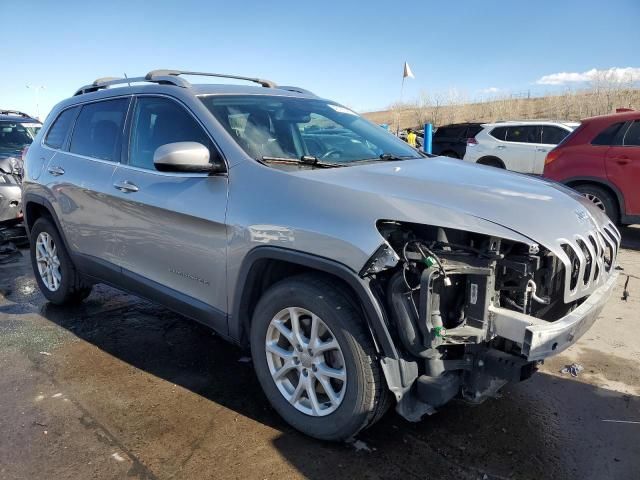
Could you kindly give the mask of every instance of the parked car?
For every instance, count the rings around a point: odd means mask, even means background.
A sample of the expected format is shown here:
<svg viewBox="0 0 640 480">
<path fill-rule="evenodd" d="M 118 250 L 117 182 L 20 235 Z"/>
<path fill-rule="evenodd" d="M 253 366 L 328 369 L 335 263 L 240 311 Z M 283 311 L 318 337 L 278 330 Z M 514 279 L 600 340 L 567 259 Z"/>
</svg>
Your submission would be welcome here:
<svg viewBox="0 0 640 480">
<path fill-rule="evenodd" d="M 392 403 L 405 419 L 416 421 L 457 396 L 476 404 L 493 395 L 505 384 L 529 378 L 540 361 L 569 347 L 592 325 L 614 287 L 620 234 L 604 213 L 586 198 L 559 184 L 419 152 L 342 105 L 265 80 L 245 79 L 263 86 L 191 85 L 176 71 L 163 70 L 139 78 L 97 80 L 55 106 L 27 154 L 24 187 L 25 218 L 30 238 L 32 263 L 39 288 L 50 302 L 63 305 L 84 300 L 95 283 L 104 282 L 163 304 L 214 329 L 222 337 L 250 349 L 257 378 L 274 409 L 295 428 L 319 439 L 345 440 L 378 420 Z M 306 141 L 332 124 L 339 136 L 358 140 L 358 149 L 313 150 Z"/>
<path fill-rule="evenodd" d="M 580 124 L 576 122 L 526 121 L 520 122 L 510 121 L 506 122 L 491 123 L 482 125 L 482 130 L 476 134 L 473 141 L 468 143 L 463 160 L 529 174 L 543 174 L 544 162 L 547 153 L 558 144 Z"/>
<path fill-rule="evenodd" d="M 544 176 L 568 185 L 584 195 L 607 214 L 613 220 L 621 224 L 640 223 L 640 111 L 630 111 L 585 119 L 578 128 L 557 147 L 548 154 L 545 161 Z"/>
<path fill-rule="evenodd" d="M 438 128 L 433 135 L 432 144 L 432 150 L 433 154 L 460 159 L 464 158 L 468 145 L 473 146 L 477 144 L 475 137 L 482 129 L 481 123 L 461 123 L 457 124 L 444 125 Z"/>
<path fill-rule="evenodd" d="M 0 225 L 13 224 L 22 220 L 21 186 L 23 171 L 23 156 L 25 151 L 32 142 L 41 127 L 41 123 L 37 120 L 22 112 L 0 109 Z"/>
</svg>

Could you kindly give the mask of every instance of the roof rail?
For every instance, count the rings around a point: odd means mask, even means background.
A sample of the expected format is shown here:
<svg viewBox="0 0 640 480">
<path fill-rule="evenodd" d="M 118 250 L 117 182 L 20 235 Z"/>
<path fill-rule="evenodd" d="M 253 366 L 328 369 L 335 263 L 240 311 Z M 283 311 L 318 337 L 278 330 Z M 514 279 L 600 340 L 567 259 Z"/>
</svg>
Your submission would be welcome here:
<svg viewBox="0 0 640 480">
<path fill-rule="evenodd" d="M 161 84 L 169 84 L 185 88 L 191 87 L 191 84 L 186 80 L 178 76 L 185 75 L 208 76 L 243 80 L 258 83 L 267 88 L 277 88 L 276 83 L 269 80 L 225 74 L 184 71 L 162 69 L 150 71 L 143 77 L 126 78 L 118 77 L 105 77 L 96 79 L 92 84 L 83 86 L 75 92 L 74 96 L 90 93 L 116 85 L 145 82 L 151 82 Z"/>
<path fill-rule="evenodd" d="M 146 80 L 151 81 L 159 78 L 176 77 L 180 75 L 208 76 L 213 77 L 225 78 L 248 81 L 259 84 L 266 88 L 277 88 L 277 84 L 272 81 L 264 79 L 217 73 L 197 72 L 190 71 L 170 70 L 160 69 L 162 70 L 154 70 L 148 73 L 145 77 Z"/>
<path fill-rule="evenodd" d="M 0 109 L 0 115 L 14 115 L 26 118 L 32 118 L 31 116 L 23 112 L 15 110 L 10 110 Z"/>
<path fill-rule="evenodd" d="M 288 91 L 315 96 L 317 96 L 312 92 L 310 91 L 299 87 L 293 86 L 277 86 L 278 89 Z"/>
</svg>

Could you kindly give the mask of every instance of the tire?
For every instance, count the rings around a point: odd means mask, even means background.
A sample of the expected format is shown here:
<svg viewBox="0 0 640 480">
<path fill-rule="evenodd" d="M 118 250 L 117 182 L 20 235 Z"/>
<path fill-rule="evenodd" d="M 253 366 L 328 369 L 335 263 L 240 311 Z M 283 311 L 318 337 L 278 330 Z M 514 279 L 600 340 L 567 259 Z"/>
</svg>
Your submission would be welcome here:
<svg viewBox="0 0 640 480">
<path fill-rule="evenodd" d="M 44 217 L 37 219 L 31 230 L 30 239 L 30 251 L 32 264 L 36 281 L 44 297 L 50 302 L 57 305 L 77 304 L 86 298 L 91 292 L 92 287 L 85 282 L 76 270 L 72 262 L 57 230 L 52 221 Z M 53 252 L 53 256 L 46 256 L 46 261 L 42 261 L 43 257 L 36 253 L 37 249 L 46 249 L 45 243 L 49 239 L 51 249 L 49 253 Z M 39 259 L 42 267 L 51 265 L 53 272 L 57 271 L 57 275 L 53 273 L 49 276 L 45 272 L 41 273 L 38 265 Z"/>
<path fill-rule="evenodd" d="M 497 168 L 505 169 L 506 168 L 504 164 L 499 158 L 493 157 L 485 157 L 478 160 L 477 163 L 481 165 L 489 166 Z"/>
<path fill-rule="evenodd" d="M 617 201 L 608 191 L 601 187 L 595 185 L 585 184 L 577 185 L 574 189 L 586 197 L 605 212 L 610 219 L 615 223 L 618 224 L 620 219 L 619 208 Z"/>
<path fill-rule="evenodd" d="M 260 299 L 254 313 L 251 328 L 251 348 L 254 367 L 261 386 L 274 409 L 294 428 L 317 439 L 334 441 L 347 440 L 382 417 L 389 405 L 389 396 L 371 337 L 361 313 L 327 278 L 313 274 L 304 274 L 276 283 Z M 273 344 L 276 337 L 282 350 L 293 356 L 295 349 L 275 325 L 278 321 L 291 335 L 294 330 L 292 310 L 298 314 L 303 333 L 302 352 L 297 352 L 278 385 L 271 372 L 279 365 L 274 375 L 278 375 L 285 364 L 284 357 L 268 352 L 266 346 L 267 341 Z M 324 334 L 320 338 L 325 345 L 334 340 L 339 348 L 318 354 L 314 357 L 304 356 L 310 336 L 311 314 L 325 326 L 317 329 Z M 323 365 L 334 367 L 333 372 L 345 372 L 345 381 L 333 379 L 329 386 L 340 400 L 332 403 L 322 382 Z M 311 397 L 306 386 L 295 403 L 285 396 L 284 390 L 291 398 L 296 396 L 301 378 L 311 383 L 312 396 L 318 399 L 318 410 L 312 407 Z M 316 362 L 309 368 L 310 358 Z"/>
</svg>

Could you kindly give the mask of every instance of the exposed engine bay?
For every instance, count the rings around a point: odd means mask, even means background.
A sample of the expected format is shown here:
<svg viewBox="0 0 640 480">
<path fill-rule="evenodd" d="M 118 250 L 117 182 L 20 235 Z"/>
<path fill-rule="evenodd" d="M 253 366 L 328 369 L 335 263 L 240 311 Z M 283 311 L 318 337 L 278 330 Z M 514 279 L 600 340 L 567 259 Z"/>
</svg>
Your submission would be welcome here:
<svg viewBox="0 0 640 480">
<path fill-rule="evenodd" d="M 431 407 L 438 407 L 459 394 L 466 400 L 477 403 L 492 395 L 507 382 L 525 380 L 537 369 L 538 361 L 529 361 L 522 344 L 495 334 L 491 308 L 499 307 L 546 322 L 552 322 L 568 314 L 584 301 L 584 297 L 568 303 L 564 301 L 565 266 L 553 253 L 536 245 L 526 245 L 490 236 L 437 227 L 388 221 L 380 221 L 378 228 L 386 243 L 363 269 L 361 275 L 370 277 L 373 288 L 380 298 L 385 298 L 389 316 L 389 327 L 410 358 L 418 359 L 417 397 Z M 413 414 L 399 404 L 399 412 L 409 419 Z M 426 407 L 420 414 L 430 412 Z"/>
</svg>

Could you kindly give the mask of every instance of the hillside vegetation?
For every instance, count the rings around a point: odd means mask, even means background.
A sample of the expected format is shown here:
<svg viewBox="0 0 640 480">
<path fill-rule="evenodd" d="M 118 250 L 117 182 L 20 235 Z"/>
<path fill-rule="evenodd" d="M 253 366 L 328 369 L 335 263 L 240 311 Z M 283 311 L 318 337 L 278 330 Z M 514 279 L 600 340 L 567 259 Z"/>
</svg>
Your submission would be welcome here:
<svg viewBox="0 0 640 480">
<path fill-rule="evenodd" d="M 440 96 L 431 97 L 424 95 L 416 102 L 394 105 L 387 110 L 364 113 L 363 115 L 378 124 L 389 124 L 394 132 L 399 122 L 400 129 L 421 126 L 428 122 L 438 126 L 451 123 L 474 121 L 481 122 L 491 122 L 501 120 L 547 119 L 560 120 L 579 120 L 587 117 L 615 112 L 616 108 L 622 107 L 640 109 L 640 88 L 604 88 L 570 91 L 561 94 L 529 98 L 516 98 L 512 96 L 471 103 L 459 99 Z"/>
</svg>

